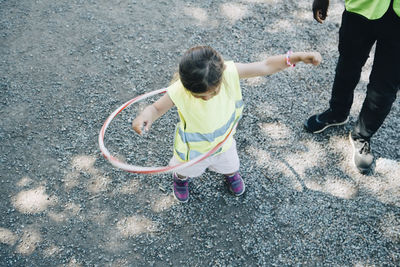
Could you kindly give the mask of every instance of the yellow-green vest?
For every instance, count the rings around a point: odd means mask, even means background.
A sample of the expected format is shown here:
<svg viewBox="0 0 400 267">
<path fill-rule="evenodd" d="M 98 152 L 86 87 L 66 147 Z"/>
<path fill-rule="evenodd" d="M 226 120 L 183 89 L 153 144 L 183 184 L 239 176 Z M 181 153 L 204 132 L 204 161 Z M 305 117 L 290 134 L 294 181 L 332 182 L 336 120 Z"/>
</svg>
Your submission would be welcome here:
<svg viewBox="0 0 400 267">
<path fill-rule="evenodd" d="M 233 61 L 225 62 L 226 67 L 223 74 L 223 80 L 219 94 L 208 100 L 204 100 L 199 98 L 195 98 L 189 91 L 185 89 L 180 80 L 177 81 L 167 88 L 167 92 L 177 108 L 180 120 L 176 128 L 174 144 L 174 155 L 182 161 L 192 160 L 200 155 L 208 152 L 227 136 L 229 132 L 242 115 L 243 103 L 238 73 Z M 232 144 L 232 137 L 225 142 L 225 143 L 216 153 L 221 153 L 229 149 Z"/>
<path fill-rule="evenodd" d="M 359 14 L 371 20 L 379 19 L 384 15 L 390 6 L 391 0 L 345 0 L 345 6 L 347 11 Z M 400 0 L 393 0 L 393 8 L 396 14 L 400 17 Z"/>
</svg>

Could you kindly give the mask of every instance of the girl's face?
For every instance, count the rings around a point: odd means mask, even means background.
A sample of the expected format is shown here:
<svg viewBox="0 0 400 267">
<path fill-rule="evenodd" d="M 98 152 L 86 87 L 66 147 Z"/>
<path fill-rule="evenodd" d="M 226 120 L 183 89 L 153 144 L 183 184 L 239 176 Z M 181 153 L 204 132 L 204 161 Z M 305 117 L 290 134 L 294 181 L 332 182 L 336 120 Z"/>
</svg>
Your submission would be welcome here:
<svg viewBox="0 0 400 267">
<path fill-rule="evenodd" d="M 209 100 L 215 96 L 220 92 L 221 86 L 222 85 L 220 85 L 215 88 L 216 89 L 211 89 L 203 93 L 191 93 L 195 98 L 199 98 L 206 101 Z"/>
</svg>

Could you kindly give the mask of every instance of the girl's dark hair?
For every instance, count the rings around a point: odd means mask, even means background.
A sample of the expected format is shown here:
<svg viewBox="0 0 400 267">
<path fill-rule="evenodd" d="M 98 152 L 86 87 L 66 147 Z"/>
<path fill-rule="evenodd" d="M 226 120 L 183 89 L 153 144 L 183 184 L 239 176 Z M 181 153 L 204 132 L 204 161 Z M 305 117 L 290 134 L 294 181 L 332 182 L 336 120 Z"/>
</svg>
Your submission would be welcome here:
<svg viewBox="0 0 400 267">
<path fill-rule="evenodd" d="M 224 69 L 224 62 L 220 54 L 215 50 L 209 46 L 196 46 L 185 52 L 179 64 L 179 77 L 184 87 L 194 93 L 203 93 L 218 86 L 221 82 Z"/>
</svg>

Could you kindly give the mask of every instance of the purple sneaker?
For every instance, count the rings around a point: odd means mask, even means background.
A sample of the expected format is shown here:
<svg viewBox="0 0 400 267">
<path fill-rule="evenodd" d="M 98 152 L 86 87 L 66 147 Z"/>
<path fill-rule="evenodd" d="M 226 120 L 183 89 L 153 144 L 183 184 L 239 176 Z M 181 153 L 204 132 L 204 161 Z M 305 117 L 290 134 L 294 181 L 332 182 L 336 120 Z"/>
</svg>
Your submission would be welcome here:
<svg viewBox="0 0 400 267">
<path fill-rule="evenodd" d="M 189 178 L 184 179 L 186 180 L 179 179 L 176 173 L 174 173 L 173 176 L 173 190 L 174 196 L 179 202 L 184 203 L 188 202 L 189 196 L 189 191 L 188 186 Z"/>
<path fill-rule="evenodd" d="M 240 172 L 236 172 L 233 176 L 229 176 L 225 175 L 225 179 L 228 185 L 229 189 L 235 196 L 239 196 L 243 194 L 245 191 L 245 186 L 244 182 L 239 173 Z"/>
</svg>

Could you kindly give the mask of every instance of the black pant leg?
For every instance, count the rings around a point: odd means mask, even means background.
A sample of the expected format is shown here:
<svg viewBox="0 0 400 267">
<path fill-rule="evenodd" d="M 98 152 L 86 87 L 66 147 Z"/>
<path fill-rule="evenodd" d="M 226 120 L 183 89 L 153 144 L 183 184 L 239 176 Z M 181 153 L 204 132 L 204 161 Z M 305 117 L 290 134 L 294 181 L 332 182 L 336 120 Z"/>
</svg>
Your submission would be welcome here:
<svg viewBox="0 0 400 267">
<path fill-rule="evenodd" d="M 393 10 L 389 10 L 375 28 L 378 33 L 378 37 L 373 66 L 370 76 L 370 81 L 367 87 L 367 95 L 362 107 L 358 120 L 354 128 L 353 133 L 355 137 L 359 136 L 365 139 L 369 140 L 374 133 L 378 130 L 384 121 L 391 109 L 392 105 L 396 98 L 400 85 L 400 18 L 394 14 Z M 396 34 L 396 29 L 398 30 Z"/>
<path fill-rule="evenodd" d="M 354 90 L 359 81 L 362 69 L 368 57 L 376 38 L 371 30 L 371 21 L 360 15 L 345 11 L 342 16 L 342 21 L 339 33 L 339 59 L 337 64 L 330 103 L 330 108 L 341 117 L 345 117 L 348 115 L 353 102 Z"/>
</svg>

